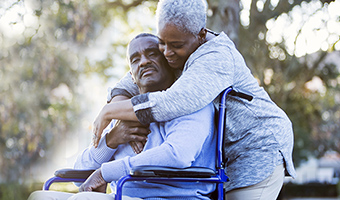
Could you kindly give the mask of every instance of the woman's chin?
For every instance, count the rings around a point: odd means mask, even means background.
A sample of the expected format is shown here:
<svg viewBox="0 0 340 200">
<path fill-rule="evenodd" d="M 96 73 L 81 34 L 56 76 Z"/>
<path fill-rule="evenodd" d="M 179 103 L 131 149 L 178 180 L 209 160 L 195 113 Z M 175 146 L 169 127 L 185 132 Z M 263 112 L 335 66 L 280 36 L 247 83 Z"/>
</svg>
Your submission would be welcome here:
<svg viewBox="0 0 340 200">
<path fill-rule="evenodd" d="M 169 66 L 174 69 L 177 70 L 182 70 L 183 69 L 183 65 L 181 65 L 175 62 L 171 63 L 169 61 Z"/>
</svg>

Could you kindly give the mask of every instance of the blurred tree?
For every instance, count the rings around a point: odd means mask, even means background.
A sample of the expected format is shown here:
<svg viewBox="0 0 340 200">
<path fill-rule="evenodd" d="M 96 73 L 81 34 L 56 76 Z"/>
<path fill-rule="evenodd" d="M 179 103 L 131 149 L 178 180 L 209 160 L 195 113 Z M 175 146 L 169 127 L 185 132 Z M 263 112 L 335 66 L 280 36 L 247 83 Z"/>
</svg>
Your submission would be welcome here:
<svg viewBox="0 0 340 200">
<path fill-rule="evenodd" d="M 210 8 L 209 12 L 210 16 L 208 25 L 215 31 L 225 31 L 236 44 L 258 81 L 269 93 L 271 97 L 280 107 L 284 109 L 292 120 L 295 133 L 294 159 L 297 166 L 309 156 L 321 157 L 328 150 L 340 151 L 340 132 L 339 126 L 340 116 L 339 109 L 340 101 L 339 97 L 340 93 L 339 66 L 334 65 L 334 60 L 326 60 L 331 53 L 336 54 L 339 59 L 340 53 L 335 51 L 335 46 L 339 41 L 339 32 L 329 30 L 330 22 L 321 13 L 326 13 L 331 0 L 312 1 L 308 0 L 280 1 L 256 0 L 246 1 L 233 0 L 229 1 L 208 0 Z M 311 32 L 317 36 L 320 30 L 327 32 L 328 37 L 335 37 L 335 40 L 329 40 L 326 36 L 323 42 L 327 47 L 323 50 L 319 49 L 317 53 L 302 56 L 298 51 L 298 44 L 303 39 L 302 33 L 306 33 L 308 23 L 315 23 Z M 275 23 L 283 18 L 287 29 L 294 23 L 299 23 L 298 28 L 287 33 L 283 30 L 273 33 Z M 313 89 L 307 85 L 318 85 L 323 89 Z M 303 21 L 296 16 L 297 11 L 302 15 Z M 339 14 L 335 25 L 339 28 Z M 279 37 L 278 41 L 273 41 L 272 37 Z M 243 17 L 243 22 L 239 17 Z M 314 40 L 308 38 L 305 40 Z"/>
<path fill-rule="evenodd" d="M 72 49 L 72 45 L 81 45 L 90 39 L 91 20 L 79 21 L 80 14 L 86 15 L 81 17 L 90 19 L 90 14 L 86 9 L 86 5 L 80 8 L 79 4 L 65 4 L 60 1 L 58 5 L 51 1 L 17 1 L 2 9 L 3 16 L 2 20 L 9 19 L 9 24 L 2 24 L 0 54 L 0 75 L 1 79 L 0 92 L 0 147 L 1 151 L 0 166 L 0 182 L 23 182 L 29 166 L 35 162 L 40 157 L 44 157 L 48 149 L 53 143 L 57 143 L 72 129 L 72 125 L 77 123 L 77 119 L 79 115 L 78 97 L 75 91 L 78 83 L 78 78 L 80 71 L 77 70 L 77 55 Z M 58 7 L 68 7 L 65 9 L 58 9 Z M 60 11 L 68 10 L 65 14 Z"/>
<path fill-rule="evenodd" d="M 74 0 L 25 0 L 10 0 L 0 3 L 0 149 L 0 182 L 20 180 L 26 174 L 25 169 L 39 159 L 49 157 L 48 150 L 52 144 L 62 140 L 79 122 L 82 106 L 79 91 L 80 84 L 79 80 L 82 75 L 98 74 L 105 80 L 116 75 L 117 67 L 128 66 L 124 63 L 127 42 L 136 34 L 143 31 L 155 32 L 155 20 L 145 20 L 145 15 L 153 15 L 158 0 L 100 0 L 96 1 Z M 297 164 L 310 155 L 320 156 L 327 150 L 340 150 L 339 114 L 339 68 L 326 61 L 328 57 L 334 50 L 339 40 L 326 41 L 330 47 L 304 57 L 295 50 L 303 34 L 304 23 L 320 12 L 325 12 L 330 1 L 292 0 L 287 1 L 251 0 L 247 6 L 247 1 L 234 0 L 230 1 L 218 0 L 208 0 L 208 27 L 215 31 L 225 31 L 235 42 L 258 81 L 270 94 L 274 101 L 287 112 L 294 124 L 295 136 L 295 145 L 294 158 Z M 300 25 L 301 29 L 286 36 L 279 32 L 279 40 L 274 40 L 272 31 L 276 22 L 283 19 L 289 24 L 296 21 L 293 10 L 303 6 L 302 10 L 312 2 L 318 6 L 312 13 L 306 14 Z M 312 31 L 327 30 L 326 19 Z M 315 89 L 311 86 L 318 81 L 322 89 Z M 106 44 L 98 47 L 98 43 Z M 336 34 L 329 31 L 329 35 Z M 295 38 L 291 43 L 291 37 Z M 293 42 L 293 47 L 289 46 Z"/>
<path fill-rule="evenodd" d="M 142 28 L 139 22 L 132 23 L 134 27 L 129 26 L 134 17 L 129 13 L 132 9 L 135 13 L 142 10 L 142 14 L 155 11 L 155 3 L 139 1 L 122 1 L 48 0 L 44 1 L 36 0 L 11 0 L 0 3 L 0 122 L 0 182 L 17 182 L 22 183 L 29 174 L 29 167 L 41 159 L 50 159 L 53 154 L 47 151 L 58 144 L 80 124 L 79 118 L 82 114 L 83 105 L 79 88 L 81 88 L 80 77 L 86 75 L 97 74 L 106 80 L 115 75 L 111 66 L 124 67 L 125 47 L 132 35 L 138 32 L 153 29 L 148 26 Z M 108 27 L 116 28 L 114 32 L 109 33 L 109 37 L 104 38 L 104 43 L 111 43 L 108 49 L 102 49 L 94 46 Z"/>
</svg>

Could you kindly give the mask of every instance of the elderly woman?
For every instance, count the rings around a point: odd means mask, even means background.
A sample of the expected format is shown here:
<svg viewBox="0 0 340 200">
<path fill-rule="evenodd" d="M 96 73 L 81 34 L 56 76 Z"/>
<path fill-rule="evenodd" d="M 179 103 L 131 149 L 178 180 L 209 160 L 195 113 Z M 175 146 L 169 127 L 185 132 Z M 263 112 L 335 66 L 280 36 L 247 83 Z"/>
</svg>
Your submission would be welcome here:
<svg viewBox="0 0 340 200">
<path fill-rule="evenodd" d="M 98 137 L 102 131 L 111 119 L 138 120 L 145 125 L 154 121 L 167 121 L 197 111 L 216 99 L 220 92 L 231 85 L 237 91 L 251 95 L 253 100 L 249 101 L 236 96 L 229 96 L 227 102 L 227 118 L 225 138 L 225 155 L 227 160 L 226 164 L 227 174 L 231 181 L 226 184 L 226 197 L 233 200 L 256 199 L 276 199 L 282 186 L 285 174 L 295 177 L 295 172 L 292 160 L 293 140 L 292 124 L 287 116 L 270 98 L 263 88 L 259 86 L 257 81 L 252 75 L 243 58 L 227 35 L 222 32 L 217 34 L 206 29 L 206 3 L 202 0 L 160 0 L 157 9 L 158 35 L 160 43 L 159 47 L 168 61 L 170 66 L 178 72 L 178 79 L 167 91 L 146 93 L 139 96 L 129 76 L 124 77 L 111 92 L 111 97 L 114 102 L 106 105 L 99 114 L 94 123 L 94 134 Z M 123 99 L 122 95 L 132 99 L 130 100 L 117 101 Z"/>
</svg>

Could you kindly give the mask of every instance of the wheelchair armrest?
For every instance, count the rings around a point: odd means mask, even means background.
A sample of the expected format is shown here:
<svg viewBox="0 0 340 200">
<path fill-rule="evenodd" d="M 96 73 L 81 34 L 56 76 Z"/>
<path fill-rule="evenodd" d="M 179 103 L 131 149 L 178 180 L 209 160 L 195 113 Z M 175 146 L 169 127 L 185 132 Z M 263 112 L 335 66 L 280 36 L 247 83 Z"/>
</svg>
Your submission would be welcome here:
<svg viewBox="0 0 340 200">
<path fill-rule="evenodd" d="M 57 177 L 63 178 L 80 179 L 86 179 L 96 170 L 88 170 L 70 169 L 62 169 L 55 171 L 54 175 Z"/>
<path fill-rule="evenodd" d="M 209 168 L 199 167 L 179 168 L 166 167 L 160 166 L 140 166 L 131 170 L 130 174 L 131 176 L 152 177 L 173 177 L 194 178 L 208 178 L 217 174 L 215 171 Z"/>
</svg>

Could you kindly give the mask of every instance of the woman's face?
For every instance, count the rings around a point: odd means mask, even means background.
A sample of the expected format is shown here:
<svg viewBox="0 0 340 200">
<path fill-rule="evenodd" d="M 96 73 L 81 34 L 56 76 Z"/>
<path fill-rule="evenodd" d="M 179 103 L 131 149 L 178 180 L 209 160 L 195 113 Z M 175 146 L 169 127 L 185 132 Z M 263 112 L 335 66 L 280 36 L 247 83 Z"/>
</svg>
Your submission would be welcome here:
<svg viewBox="0 0 340 200">
<path fill-rule="evenodd" d="M 184 65 L 188 58 L 200 45 L 200 40 L 202 39 L 199 35 L 195 35 L 181 31 L 174 25 L 170 24 L 165 25 L 161 26 L 160 25 L 158 34 L 159 40 L 159 48 L 166 58 L 171 68 L 183 70 Z"/>
</svg>

